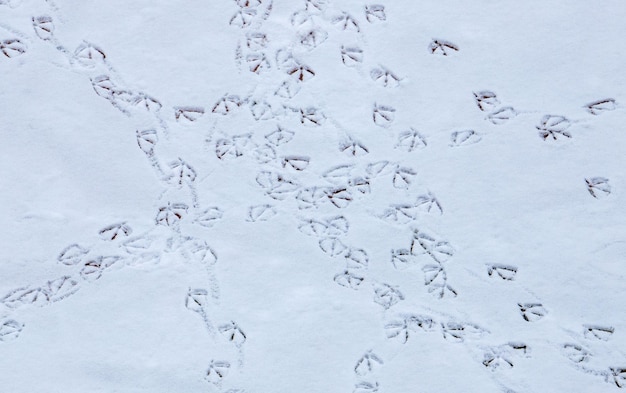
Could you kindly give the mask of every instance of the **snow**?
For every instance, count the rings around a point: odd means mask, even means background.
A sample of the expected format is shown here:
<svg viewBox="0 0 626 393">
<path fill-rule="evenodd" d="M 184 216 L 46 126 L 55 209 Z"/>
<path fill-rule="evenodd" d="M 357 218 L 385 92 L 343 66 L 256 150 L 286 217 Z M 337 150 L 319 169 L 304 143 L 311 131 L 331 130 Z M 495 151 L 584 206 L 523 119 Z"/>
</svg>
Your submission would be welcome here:
<svg viewBox="0 0 626 393">
<path fill-rule="evenodd" d="M 0 0 L 0 68 L 4 83 L 0 91 L 0 214 L 3 218 L 0 255 L 0 387 L 11 392 L 290 392 L 457 392 L 614 391 L 626 385 L 626 289 L 623 270 L 626 252 L 623 92 L 626 88 L 623 70 L 626 6 L 615 0 L 600 4 L 553 2 L 363 2 L 351 0 L 230 0 L 209 4 L 199 1 L 139 1 Z"/>
</svg>

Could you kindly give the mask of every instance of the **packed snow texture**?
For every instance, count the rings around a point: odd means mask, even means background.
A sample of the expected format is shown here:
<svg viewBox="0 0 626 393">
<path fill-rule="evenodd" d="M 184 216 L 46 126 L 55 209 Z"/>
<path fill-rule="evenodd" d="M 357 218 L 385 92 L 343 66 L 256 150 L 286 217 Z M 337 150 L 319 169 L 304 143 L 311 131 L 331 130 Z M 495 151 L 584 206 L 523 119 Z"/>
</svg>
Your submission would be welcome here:
<svg viewBox="0 0 626 393">
<path fill-rule="evenodd" d="M 625 128 L 626 5 L 620 1 L 456 1 L 258 0 L 186 1 L 0 0 L 0 226 L 0 384 L 2 392 L 342 392 L 365 393 L 440 392 L 612 392 L 626 386 L 626 147 Z"/>
</svg>

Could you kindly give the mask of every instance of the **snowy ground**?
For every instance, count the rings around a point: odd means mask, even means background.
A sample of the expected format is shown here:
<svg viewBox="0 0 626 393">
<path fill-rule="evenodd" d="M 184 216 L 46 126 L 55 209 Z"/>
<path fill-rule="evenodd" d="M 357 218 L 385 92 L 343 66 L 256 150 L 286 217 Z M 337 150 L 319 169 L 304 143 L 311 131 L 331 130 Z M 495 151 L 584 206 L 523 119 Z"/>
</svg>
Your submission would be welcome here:
<svg viewBox="0 0 626 393">
<path fill-rule="evenodd" d="M 96 1 L 92 0 L 0 0 L 0 214 L 3 218 L 0 251 L 0 387 L 6 392 L 384 392 L 610 392 L 626 386 L 626 173 L 625 166 L 626 8 L 623 2 L 459 1 L 366 3 L 353 0 Z"/>
</svg>

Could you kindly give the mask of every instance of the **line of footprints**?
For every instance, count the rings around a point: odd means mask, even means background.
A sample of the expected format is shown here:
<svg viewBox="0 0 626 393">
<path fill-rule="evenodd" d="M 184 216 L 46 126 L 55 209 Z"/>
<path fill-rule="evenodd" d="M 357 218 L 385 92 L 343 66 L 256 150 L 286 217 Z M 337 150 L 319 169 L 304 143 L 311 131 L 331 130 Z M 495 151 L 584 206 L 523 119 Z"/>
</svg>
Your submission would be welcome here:
<svg viewBox="0 0 626 393">
<path fill-rule="evenodd" d="M 98 231 L 99 243 L 88 248 L 73 243 L 59 254 L 57 262 L 72 269 L 70 273 L 36 286 L 21 287 L 4 295 L 0 301 L 9 315 L 25 306 L 45 306 L 62 300 L 74 294 L 86 283 L 100 279 L 106 271 L 122 266 L 158 263 L 162 252 L 178 252 L 188 260 L 205 266 L 208 288 L 189 288 L 183 305 L 198 314 L 211 337 L 221 336 L 238 350 L 238 360 L 210 360 L 205 376 L 209 383 L 220 388 L 234 365 L 243 366 L 243 346 L 248 337 L 234 320 L 217 324 L 209 318 L 211 308 L 219 306 L 219 286 L 215 277 L 216 253 L 204 240 L 185 235 L 184 222 L 211 229 L 228 213 L 217 206 L 200 206 L 197 183 L 201 170 L 180 157 L 169 159 L 162 157 L 159 145 L 173 141 L 171 123 L 187 127 L 199 124 L 208 116 L 215 116 L 216 123 L 246 111 L 253 124 L 275 122 L 275 128 L 259 137 L 256 133 L 231 134 L 218 130 L 207 141 L 216 159 L 222 162 L 249 157 L 260 166 L 254 181 L 270 201 L 249 206 L 242 219 L 250 223 L 267 221 L 281 212 L 279 204 L 295 200 L 300 232 L 316 239 L 321 251 L 331 258 L 344 260 L 344 265 L 332 278 L 339 286 L 354 290 L 370 287 L 374 302 L 387 310 L 406 300 L 399 287 L 368 277 L 369 254 L 364 248 L 349 244 L 344 240 L 351 226 L 346 214 L 323 215 L 329 209 L 345 209 L 366 199 L 376 185 L 385 182 L 398 190 L 408 190 L 416 184 L 417 171 L 397 161 L 361 161 L 373 151 L 365 142 L 347 133 L 337 144 L 337 151 L 351 163 L 331 167 L 319 175 L 319 184 L 304 184 L 299 175 L 307 174 L 315 157 L 282 151 L 299 135 L 299 127 L 316 127 L 336 123 L 318 107 L 293 105 L 293 99 L 302 92 L 309 81 L 320 76 L 303 58 L 328 40 L 333 31 L 344 31 L 355 35 L 356 42 L 343 42 L 337 54 L 338 63 L 353 69 L 379 87 L 387 89 L 399 88 L 406 80 L 386 66 L 377 65 L 362 73 L 369 61 L 367 48 L 363 36 L 366 24 L 387 23 L 386 7 L 380 4 L 364 5 L 362 17 L 335 8 L 326 0 L 306 0 L 303 7 L 289 16 L 296 40 L 296 47 L 272 49 L 271 38 L 260 29 L 273 12 L 272 0 L 235 0 L 235 11 L 228 24 L 243 31 L 233 59 L 241 70 L 258 76 L 275 75 L 278 82 L 263 95 L 224 94 L 211 105 L 181 105 L 168 107 L 157 98 L 124 86 L 103 49 L 92 43 L 82 42 L 74 52 L 67 49 L 55 37 L 56 19 L 48 15 L 32 16 L 33 31 L 38 38 L 55 46 L 74 68 L 90 79 L 94 92 L 132 119 L 148 115 L 155 126 L 135 130 L 138 147 L 145 155 L 159 180 L 170 187 L 188 191 L 188 200 L 162 202 L 154 213 L 155 228 L 137 236 L 126 221 L 109 225 Z M 442 204 L 433 192 L 428 191 L 409 202 L 392 204 L 376 215 L 377 219 L 408 228 L 412 233 L 406 247 L 391 250 L 390 265 L 399 271 L 421 265 L 426 290 L 439 299 L 460 296 L 448 276 L 449 264 L 456 251 L 449 242 L 430 232 L 414 227 L 424 215 L 437 216 L 444 213 Z M 390 340 L 406 345 L 415 334 L 437 333 L 447 341 L 459 343 L 484 337 L 490 331 L 473 323 L 418 314 L 399 314 L 383 323 L 384 334 Z M 562 343 L 561 352 L 581 371 L 599 376 L 621 388 L 626 384 L 626 369 L 618 367 L 599 368 L 590 366 L 594 345 L 608 341 L 615 331 L 612 326 L 584 325 L 579 342 Z M 483 348 L 483 366 L 493 371 L 513 368 L 518 357 L 529 357 L 530 347 L 524 343 L 513 341 Z M 507 105 L 502 105 L 495 92 L 484 90 L 473 93 L 474 102 L 487 121 L 497 126 L 506 124 L 522 113 Z M 380 384 L 369 377 L 385 364 L 382 357 L 370 350 L 356 361 L 354 393 L 378 392 Z M 562 115 L 544 115 L 536 124 L 539 138 L 547 142 L 557 142 L 573 138 L 572 121 Z M 399 131 L 392 148 L 406 154 L 431 147 L 425 135 L 414 127 Z M 374 126 L 393 130 L 398 114 L 393 104 L 374 102 L 371 108 L 371 121 Z M 20 36 L 0 37 L 0 49 L 6 62 L 29 53 L 28 40 Z M 523 321 L 533 323 L 540 321 L 548 312 L 541 302 L 520 302 L 516 306 Z M 424 49 L 424 53 L 453 58 L 460 48 L 450 41 L 434 37 Z M 450 147 L 463 147 L 479 143 L 485 134 L 469 129 L 451 131 Z M 611 195 L 609 179 L 602 177 L 587 177 L 584 184 L 591 197 L 601 199 Z M 25 326 L 10 315 L 0 322 L 0 341 L 6 342 L 18 338 Z M 505 264 L 489 264 L 485 275 L 510 282 L 515 281 L 517 267 Z M 614 99 L 608 98 L 584 104 L 583 109 L 594 117 L 620 108 Z M 115 244 L 119 252 L 109 253 L 100 244 Z M 281 124 L 295 124 L 294 129 Z"/>
</svg>

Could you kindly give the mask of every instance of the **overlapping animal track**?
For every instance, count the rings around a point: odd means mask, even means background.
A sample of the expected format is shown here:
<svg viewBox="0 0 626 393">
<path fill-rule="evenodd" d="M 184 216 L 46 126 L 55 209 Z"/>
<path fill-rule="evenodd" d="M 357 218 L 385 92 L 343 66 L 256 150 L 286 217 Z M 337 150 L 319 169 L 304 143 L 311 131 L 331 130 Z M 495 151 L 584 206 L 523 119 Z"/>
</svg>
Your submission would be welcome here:
<svg viewBox="0 0 626 393">
<path fill-rule="evenodd" d="M 169 230 L 165 247 L 156 246 L 155 239 L 122 221 L 100 228 L 99 241 L 119 248 L 119 254 L 100 253 L 97 246 L 71 245 L 63 249 L 56 260 L 73 272 L 46 282 L 13 290 L 0 300 L 12 312 L 28 306 L 43 306 L 64 299 L 116 267 L 157 261 L 164 247 L 207 269 L 206 287 L 189 288 L 183 306 L 201 317 L 211 337 L 231 342 L 241 352 L 250 333 L 233 321 L 212 321 L 207 310 L 219 306 L 220 292 L 215 273 L 217 253 L 206 241 L 186 234 L 184 224 L 210 229 L 224 220 L 227 212 L 218 206 L 199 204 L 199 182 L 208 169 L 175 156 L 170 158 L 160 146 L 171 143 L 170 128 L 181 127 L 194 130 L 210 118 L 218 132 L 207 140 L 213 158 L 226 165 L 235 160 L 253 159 L 260 167 L 253 180 L 266 198 L 246 206 L 239 217 L 254 226 L 285 212 L 283 206 L 295 201 L 300 232 L 313 238 L 322 254 L 343 264 L 328 275 L 339 287 L 371 292 L 371 300 L 387 312 L 402 302 L 411 303 L 403 288 L 390 282 L 379 282 L 370 271 L 372 249 L 346 240 L 351 227 L 350 215 L 366 206 L 368 196 L 384 183 L 403 195 L 413 193 L 419 180 L 419 169 L 401 160 L 386 161 L 368 158 L 378 147 L 355 133 L 346 133 L 335 145 L 338 153 L 351 162 L 317 171 L 318 157 L 290 150 L 290 144 L 302 130 L 323 130 L 335 122 L 322 105 L 292 101 L 314 81 L 327 77 L 306 57 L 333 40 L 335 32 L 342 34 L 337 50 L 337 65 L 369 70 L 359 75 L 382 90 L 400 88 L 406 80 L 386 66 L 380 65 L 363 37 L 369 25 L 388 23 L 388 11 L 383 4 L 364 4 L 360 14 L 344 12 L 325 0 L 307 0 L 289 16 L 293 44 L 276 49 L 271 37 L 263 31 L 263 24 L 272 14 L 272 0 L 235 0 L 228 24 L 241 35 L 234 59 L 241 71 L 255 78 L 273 78 L 276 83 L 252 95 L 225 93 L 201 103 L 179 103 L 173 106 L 124 84 L 101 46 L 84 41 L 72 52 L 56 39 L 57 18 L 41 13 L 32 18 L 33 32 L 39 39 L 54 45 L 76 71 L 91 81 L 94 92 L 131 119 L 136 113 L 148 114 L 153 124 L 140 128 L 132 127 L 138 145 L 163 185 L 187 191 L 179 200 L 158 200 L 152 219 L 155 227 Z M 403 203 L 388 204 L 376 217 L 395 225 L 402 225 L 411 235 L 406 247 L 392 250 L 390 268 L 400 270 L 420 266 L 426 291 L 441 299 L 461 296 L 449 275 L 457 250 L 445 239 L 421 228 L 421 218 L 441 216 L 445 211 L 438 197 L 429 191 Z M 436 333 L 448 342 L 467 342 L 487 336 L 488 328 L 458 319 L 399 313 L 384 322 L 383 330 L 388 340 L 406 344 L 417 334 Z M 371 104 L 369 124 L 379 131 L 393 133 L 394 142 L 389 151 L 411 154 L 438 146 L 416 127 L 403 128 L 401 108 L 387 98 Z M 514 341 L 482 348 L 482 365 L 492 371 L 513 367 L 520 357 L 528 356 L 530 347 L 524 343 Z M 474 101 L 489 123 L 498 127 L 507 125 L 523 113 L 501 102 L 493 91 L 474 91 Z M 376 392 L 381 387 L 373 376 L 386 362 L 370 349 L 356 363 L 354 393 Z M 543 141 L 559 143 L 572 138 L 571 117 L 548 114 L 536 120 L 536 130 Z M 218 387 L 232 374 L 236 361 L 220 354 L 206 366 L 205 381 Z M 470 149 L 488 135 L 480 129 L 460 128 L 449 130 L 449 146 Z M 443 56 L 436 61 L 453 61 L 464 53 L 454 42 L 434 37 L 423 54 Z M 540 301 L 524 299 L 515 305 L 522 321 L 541 324 L 549 311 Z M 268 124 L 276 126 L 271 132 L 222 131 L 221 122 L 245 112 L 251 125 Z M 0 48 L 6 62 L 30 52 L 27 39 L 1 37 Z M 506 285 L 516 285 L 518 268 L 509 264 L 487 264 L 487 276 Z M 611 325 L 584 325 L 581 340 L 596 344 L 610 340 L 615 330 Z M 587 364 L 593 353 L 578 343 L 565 343 L 560 349 L 574 364 Z M 606 177 L 584 178 L 591 197 L 602 200 L 613 191 Z M 11 316 L 0 321 L 0 341 L 9 341 L 19 336 L 25 326 Z M 591 101 L 582 108 L 595 117 L 620 108 L 614 98 Z M 616 366 L 593 371 L 618 387 L 626 385 L 626 369 Z M 314 185 L 306 175 L 317 177 Z"/>
<path fill-rule="evenodd" d="M 458 293 L 449 282 L 448 274 L 446 263 L 454 254 L 455 250 L 449 242 L 437 238 L 422 230 L 415 229 L 409 247 L 392 250 L 391 255 L 391 263 L 395 269 L 404 269 L 417 264 L 420 259 L 425 259 L 426 263 L 422 268 L 424 275 L 424 284 L 429 292 L 434 294 L 441 299 L 446 295 L 456 297 Z"/>
</svg>

